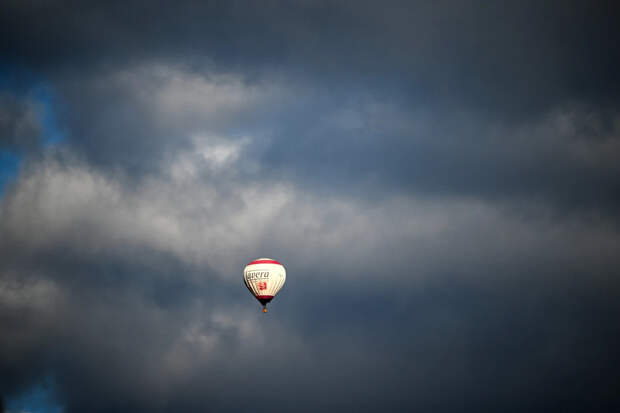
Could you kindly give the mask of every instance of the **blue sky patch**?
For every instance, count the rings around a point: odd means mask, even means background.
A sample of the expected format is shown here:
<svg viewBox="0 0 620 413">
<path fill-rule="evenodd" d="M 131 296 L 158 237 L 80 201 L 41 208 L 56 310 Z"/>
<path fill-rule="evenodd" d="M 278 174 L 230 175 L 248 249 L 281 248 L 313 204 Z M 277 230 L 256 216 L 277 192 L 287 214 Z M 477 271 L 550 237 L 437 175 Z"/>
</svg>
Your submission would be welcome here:
<svg viewBox="0 0 620 413">
<path fill-rule="evenodd" d="M 50 377 L 42 381 L 17 397 L 9 399 L 6 402 L 7 413 L 60 413 L 63 411 L 62 407 L 57 404 L 54 396 L 53 381 Z"/>
<path fill-rule="evenodd" d="M 50 145 L 59 143 L 64 140 L 64 132 L 59 128 L 55 114 L 54 108 L 59 105 L 58 99 L 54 95 L 49 87 L 43 83 L 34 88 L 31 94 L 32 98 L 39 104 L 42 109 L 40 115 L 40 119 L 43 131 L 42 141 L 44 145 Z"/>
</svg>

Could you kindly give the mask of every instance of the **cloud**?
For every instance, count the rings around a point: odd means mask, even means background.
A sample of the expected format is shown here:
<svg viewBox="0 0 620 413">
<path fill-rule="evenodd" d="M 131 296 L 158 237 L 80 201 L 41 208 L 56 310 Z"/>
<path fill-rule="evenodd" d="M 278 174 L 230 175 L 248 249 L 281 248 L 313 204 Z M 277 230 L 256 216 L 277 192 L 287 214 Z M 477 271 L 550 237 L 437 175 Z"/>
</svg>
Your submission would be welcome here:
<svg viewBox="0 0 620 413">
<path fill-rule="evenodd" d="M 136 186 L 123 184 L 123 176 L 111 177 L 61 153 L 34 164 L 20 176 L 19 185 L 5 199 L 2 207 L 3 229 L 6 244 L 20 245 L 38 251 L 64 244 L 83 251 L 115 251 L 117 245 L 146 247 L 172 255 L 188 265 L 200 268 L 211 263 L 228 263 L 221 271 L 227 274 L 235 271 L 237 250 L 245 250 L 249 256 L 259 255 L 262 247 L 292 256 L 300 264 L 311 265 L 314 259 L 334 265 L 346 266 L 331 276 L 359 277 L 358 269 L 349 263 L 358 261 L 362 267 L 394 266 L 412 262 L 425 272 L 424 262 L 439 262 L 439 255 L 451 250 L 452 266 L 461 259 L 487 264 L 496 255 L 517 262 L 521 253 L 535 254 L 547 245 L 562 245 L 562 253 L 571 250 L 569 257 L 577 259 L 591 253 L 582 239 L 591 239 L 599 254 L 609 251 L 611 258 L 615 245 L 614 219 L 606 216 L 555 216 L 553 208 L 539 202 L 522 203 L 518 208 L 505 201 L 491 203 L 466 197 L 392 196 L 370 203 L 362 199 L 317 195 L 287 181 L 247 181 L 235 173 L 246 157 L 240 155 L 249 144 L 247 140 L 221 143 L 216 139 L 198 137 L 193 149 L 181 153 L 170 163 L 167 172 L 145 180 Z M 409 246 L 412 251 L 405 255 L 388 253 L 390 247 L 400 249 Z M 372 251 L 383 251 L 372 263 L 365 263 L 365 258 L 374 255 Z M 469 234 L 477 238 L 477 243 L 471 243 Z M 227 184 L 211 183 L 221 179 Z"/>
<path fill-rule="evenodd" d="M 11 258 L 3 261 L 1 302 L 6 322 L 2 336 L 14 338 L 2 350 L 7 370 L 24 368 L 20 360 L 35 360 L 55 373 L 61 398 L 72 412 L 94 405 L 104 409 L 163 409 L 168 404 L 198 410 L 205 400 L 231 412 L 251 405 L 250 400 L 271 400 L 253 376 L 264 366 L 270 366 L 262 379 L 278 383 L 285 395 L 282 406 L 295 406 L 301 399 L 310 410 L 330 405 L 351 406 L 351 396 L 368 391 L 363 400 L 372 410 L 386 399 L 394 403 L 433 403 L 423 394 L 444 382 L 455 389 L 473 374 L 474 383 L 488 381 L 487 372 L 474 373 L 466 363 L 483 362 L 477 352 L 499 339 L 493 360 L 503 359 L 502 350 L 514 354 L 519 363 L 558 362 L 580 348 L 578 342 L 564 343 L 574 350 L 546 359 L 544 347 L 557 345 L 573 332 L 560 326 L 570 321 L 553 307 L 551 333 L 530 324 L 543 322 L 536 314 L 550 297 L 562 308 L 576 298 L 575 293 L 557 296 L 556 285 L 597 290 L 619 286 L 607 283 L 608 269 L 617 265 L 618 233 L 605 219 L 585 221 L 555 216 L 546 206 L 534 204 L 515 209 L 513 205 L 460 198 L 394 197 L 378 202 L 319 196 L 289 182 L 265 182 L 258 187 L 220 169 L 222 160 L 202 156 L 219 142 L 199 139 L 195 147 L 179 154 L 167 173 L 146 180 L 138 187 L 124 185 L 122 175 L 113 178 L 68 155 L 55 152 L 25 170 L 2 204 L 2 256 Z M 287 264 L 292 277 L 272 311 L 282 316 L 263 320 L 242 286 L 239 273 L 244 257 L 258 256 L 267 250 Z M 511 322 L 533 330 L 526 342 L 527 347 L 542 339 L 542 351 L 526 356 L 510 346 Z M 430 371 L 455 362 L 460 373 L 441 373 L 428 382 Z M 412 381 L 426 391 L 405 397 L 402 380 Z M 124 403 L 108 402 L 96 396 L 102 387 Z M 230 400 L 230 388 L 242 386 L 247 398 Z M 227 179 L 226 189 L 209 183 L 223 174 Z M 230 169 L 243 158 L 226 157 Z M 401 338 L 394 328 L 393 317 L 402 325 Z M 179 163 L 193 173 L 178 175 Z M 384 376 L 395 388 L 376 382 Z M 338 394 L 328 390 L 342 381 Z M 542 280 L 525 274 L 538 274 L 546 274 Z M 452 283 L 459 288 L 446 289 L 444 282 Z M 233 151 L 244 152 L 240 143 Z M 378 335 L 367 335 L 371 327 Z M 517 364 L 506 367 L 516 372 Z"/>
<path fill-rule="evenodd" d="M 165 171 L 180 152 L 197 145 L 197 139 L 215 139 L 221 141 L 219 156 L 224 156 L 225 141 L 244 142 L 244 161 L 237 166 L 237 174 L 277 180 L 279 176 L 294 176 L 309 187 L 348 192 L 357 197 L 381 197 L 404 191 L 412 194 L 468 196 L 490 198 L 540 199 L 561 209 L 602 211 L 617 208 L 617 111 L 584 104 L 567 102 L 522 122 L 507 121 L 473 109 L 427 106 L 396 97 L 382 98 L 345 85 L 328 90 L 313 90 L 306 85 L 275 77 L 249 83 L 240 75 L 194 71 L 182 66 L 152 62 L 108 72 L 98 72 L 78 82 L 59 81 L 57 90 L 75 111 L 62 111 L 58 116 L 71 132 L 67 140 L 93 167 L 123 173 L 131 179 Z"/>
<path fill-rule="evenodd" d="M 0 20 L 0 98 L 0 149 L 24 157 L 0 199 L 0 337 L 0 390 L 5 406 L 50 379 L 56 401 L 68 412 L 400 410 L 465 411 L 569 411 L 614 410 L 617 384 L 618 310 L 618 154 L 617 17 L 606 2 L 545 2 L 465 6 L 457 2 L 390 2 L 306 1 L 259 4 L 186 1 L 174 6 L 149 2 L 101 3 L 9 2 Z M 273 256 L 287 266 L 287 283 L 265 316 L 243 286 L 240 271 L 250 258 Z M 64 139 L 45 144 L 49 119 Z"/>
<path fill-rule="evenodd" d="M 10 2 L 2 22 L 4 42 L 1 51 L 10 59 L 51 73 L 88 67 L 115 66 L 122 62 L 164 58 L 198 65 L 205 61 L 218 68 L 254 75 L 276 71 L 333 85 L 343 82 L 360 83 L 375 91 L 417 93 L 431 101 L 439 100 L 477 106 L 511 117 L 535 114 L 566 99 L 566 94 L 593 102 L 606 101 L 617 102 L 618 90 L 609 86 L 618 83 L 614 67 L 619 58 L 613 47 L 618 25 L 611 3 L 603 1 L 587 4 L 580 2 L 523 2 L 490 6 L 482 3 L 469 7 L 453 1 L 445 1 L 432 6 L 425 2 L 390 1 L 380 8 L 372 2 L 331 1 L 273 2 L 259 6 L 236 2 L 202 4 L 192 1 L 179 2 L 174 8 L 164 3 L 154 5 L 136 1 L 120 7 L 95 3 L 66 5 L 53 2 L 32 3 Z M 48 14 L 56 16 L 54 22 L 47 19 Z"/>
</svg>

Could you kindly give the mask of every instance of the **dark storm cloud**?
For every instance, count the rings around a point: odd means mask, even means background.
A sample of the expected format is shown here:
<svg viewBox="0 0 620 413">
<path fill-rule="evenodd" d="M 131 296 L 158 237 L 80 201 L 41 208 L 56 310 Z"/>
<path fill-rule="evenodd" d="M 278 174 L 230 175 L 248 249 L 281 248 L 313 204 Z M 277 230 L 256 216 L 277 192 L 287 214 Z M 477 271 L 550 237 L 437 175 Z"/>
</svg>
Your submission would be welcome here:
<svg viewBox="0 0 620 413">
<path fill-rule="evenodd" d="M 299 2 L 251 4 L 232 2 L 185 2 L 174 5 L 135 2 L 130 4 L 88 3 L 62 4 L 13 2 L 3 16 L 3 55 L 51 80 L 57 93 L 66 103 L 59 116 L 71 132 L 68 138 L 96 165 L 128 169 L 130 176 L 154 172 L 169 155 L 191 144 L 177 125 L 162 125 L 150 107 L 137 99 L 142 90 L 161 87 L 167 78 L 140 79 L 143 64 L 167 64 L 193 74 L 234 73 L 248 86 L 276 80 L 285 87 L 296 86 L 296 94 L 258 113 L 254 107 L 227 123 L 211 119 L 184 128 L 206 127 L 230 134 L 251 130 L 257 135 L 257 153 L 280 174 L 295 174 L 322 188 L 325 176 L 342 188 L 357 188 L 358 197 L 369 183 L 388 189 L 431 193 L 462 193 L 486 197 L 501 196 L 536 197 L 593 208 L 617 204 L 617 167 L 596 158 L 586 163 L 553 146 L 575 139 L 593 140 L 590 131 L 535 130 L 546 127 L 557 113 L 569 112 L 569 122 L 591 128 L 592 118 L 598 124 L 596 134 L 617 143 L 618 85 L 617 19 L 610 2 L 541 2 L 487 5 L 452 2 L 390 2 L 380 8 L 365 2 Z M 357 127 L 346 126 L 329 118 L 343 109 L 361 119 Z M 113 76 L 122 71 L 136 74 L 133 80 L 117 83 Z M 396 127 L 381 117 L 396 123 L 416 117 L 417 123 Z M 392 105 L 387 111 L 368 109 L 375 103 Z M 546 136 L 524 140 L 525 134 Z"/>
<path fill-rule="evenodd" d="M 83 164 L 50 158 L 24 171 L 19 184 L 2 202 L 2 337 L 9 337 L 2 349 L 3 393 L 11 395 L 51 374 L 59 401 L 69 411 L 196 411 L 285 410 L 433 408 L 442 411 L 494 408 L 510 410 L 556 408 L 582 410 L 594 400 L 604 408 L 613 407 L 614 359 L 618 283 L 614 280 L 618 237 L 604 219 L 587 223 L 549 219 L 537 212 L 535 221 L 474 202 L 450 201 L 446 203 L 401 200 L 372 207 L 325 199 L 284 188 L 262 191 L 264 208 L 245 201 L 255 199 L 250 183 L 229 181 L 230 193 L 221 193 L 198 177 L 161 177 L 135 191 Z M 287 263 L 290 278 L 267 319 L 261 315 L 235 274 L 243 265 L 242 256 L 257 256 L 266 248 Z M 575 392 L 565 393 L 558 386 L 574 387 Z"/>
<path fill-rule="evenodd" d="M 452 99 L 459 95 L 470 103 L 480 101 L 488 105 L 505 107 L 513 114 L 568 98 L 591 97 L 598 103 L 609 100 L 618 102 L 617 73 L 618 53 L 614 46 L 618 28 L 613 2 L 515 2 L 510 4 L 464 3 L 450 1 L 432 2 L 387 2 L 381 8 L 372 2 L 305 1 L 252 3 L 240 2 L 178 2 L 173 6 L 166 2 L 87 2 L 16 2 L 8 2 L 2 17 L 3 54 L 15 61 L 44 69 L 71 69 L 86 64 L 103 65 L 155 57 L 180 60 L 208 58 L 224 69 L 247 71 L 280 69 L 328 81 L 362 77 L 371 89 L 393 78 L 392 85 L 413 93 L 418 87 L 429 96 L 437 95 Z"/>
<path fill-rule="evenodd" d="M 503 122 L 480 113 L 429 110 L 418 105 L 408 107 L 393 103 L 380 105 L 364 100 L 352 105 L 336 105 L 325 111 L 318 109 L 300 114 L 278 132 L 274 145 L 263 152 L 264 162 L 274 166 L 277 172 L 295 173 L 299 178 L 319 188 L 327 180 L 338 190 L 348 190 L 362 196 L 381 197 L 387 192 L 407 192 L 432 195 L 459 194 L 485 198 L 537 199 L 563 207 L 604 209 L 618 206 L 619 171 L 617 162 L 619 138 L 618 114 L 601 114 L 597 109 L 570 105 L 542 115 L 534 120 L 517 124 Z M 363 195 L 368 188 L 373 188 L 372 195 Z"/>
<path fill-rule="evenodd" d="M 42 382 L 50 380 L 59 405 L 71 412 L 262 411 L 363 411 L 410 410 L 455 411 L 612 411 L 618 380 L 618 219 L 619 159 L 618 18 L 611 2 L 516 2 L 508 4 L 445 2 L 265 2 L 35 2 L 9 1 L 0 15 L 0 110 L 0 147 L 31 154 L 0 201 L 0 391 L 5 403 Z M 251 258 L 270 254 L 285 263 L 290 277 L 265 317 L 241 284 L 239 270 Z M 40 146 L 46 123 L 40 105 L 49 105 L 66 139 L 58 145 Z M 43 85 L 54 97 L 47 100 L 32 92 Z"/>
</svg>

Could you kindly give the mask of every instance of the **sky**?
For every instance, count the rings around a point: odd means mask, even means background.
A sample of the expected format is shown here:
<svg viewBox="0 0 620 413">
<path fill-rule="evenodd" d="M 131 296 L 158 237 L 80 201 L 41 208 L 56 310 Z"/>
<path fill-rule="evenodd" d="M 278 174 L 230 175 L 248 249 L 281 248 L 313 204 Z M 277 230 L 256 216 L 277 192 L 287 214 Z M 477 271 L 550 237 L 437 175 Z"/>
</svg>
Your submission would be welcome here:
<svg viewBox="0 0 620 413">
<path fill-rule="evenodd" d="M 620 116 L 620 18 L 612 1 L 262 1 L 4 1 L 0 13 L 0 413 L 164 412 L 361 412 L 412 411 L 455 412 L 608 412 L 617 409 L 620 380 Z M 242 283 L 243 266 L 260 256 L 277 259 L 287 268 L 287 282 L 265 315 Z"/>
</svg>

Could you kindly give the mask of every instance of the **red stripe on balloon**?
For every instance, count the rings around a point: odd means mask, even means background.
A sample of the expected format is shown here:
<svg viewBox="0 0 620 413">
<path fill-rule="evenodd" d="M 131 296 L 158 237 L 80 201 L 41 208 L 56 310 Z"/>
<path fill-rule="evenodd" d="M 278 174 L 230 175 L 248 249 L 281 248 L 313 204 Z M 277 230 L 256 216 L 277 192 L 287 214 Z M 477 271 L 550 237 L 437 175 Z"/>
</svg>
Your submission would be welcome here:
<svg viewBox="0 0 620 413">
<path fill-rule="evenodd" d="M 275 296 L 269 295 L 259 295 L 255 297 L 258 299 L 271 299 Z"/>
<path fill-rule="evenodd" d="M 257 260 L 253 261 L 246 265 L 261 264 L 275 264 L 282 265 L 282 264 L 275 260 Z"/>
</svg>

